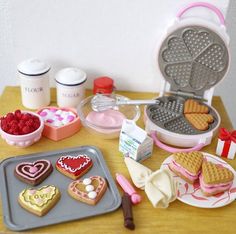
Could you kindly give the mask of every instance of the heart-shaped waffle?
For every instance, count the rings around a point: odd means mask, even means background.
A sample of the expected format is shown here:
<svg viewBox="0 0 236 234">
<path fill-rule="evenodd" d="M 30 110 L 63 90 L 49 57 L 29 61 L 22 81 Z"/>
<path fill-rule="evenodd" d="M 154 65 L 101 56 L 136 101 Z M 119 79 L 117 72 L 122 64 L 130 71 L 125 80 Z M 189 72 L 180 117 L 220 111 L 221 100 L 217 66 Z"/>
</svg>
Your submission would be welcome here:
<svg viewBox="0 0 236 234">
<path fill-rule="evenodd" d="M 226 183 L 232 181 L 234 178 L 234 176 L 231 170 L 222 166 L 220 166 L 211 162 L 205 161 L 204 161 L 202 165 L 202 171 L 203 181 L 207 184 L 213 185 L 215 184 Z"/>
<path fill-rule="evenodd" d="M 75 181 L 69 184 L 68 191 L 71 197 L 82 202 L 86 203 L 90 205 L 94 205 L 101 199 L 107 188 L 107 184 L 106 181 L 103 177 L 99 176 L 91 176 L 91 177 Z"/>
<path fill-rule="evenodd" d="M 31 185 L 37 185 L 39 184 L 49 176 L 53 170 L 53 168 L 50 161 L 46 160 L 38 160 L 32 163 L 30 162 L 23 162 L 17 165 L 14 172 L 15 176 L 22 181 Z"/>
<path fill-rule="evenodd" d="M 187 152 L 179 152 L 174 154 L 173 156 L 175 161 L 180 165 L 186 169 L 190 172 L 197 175 L 201 168 L 203 160 L 203 155 L 202 153 L 197 151 L 192 151 L 194 152 L 185 153 Z"/>
<path fill-rule="evenodd" d="M 60 198 L 60 192 L 58 188 L 52 185 L 47 185 L 37 189 L 30 188 L 26 189 L 25 189 L 19 194 L 18 201 L 19 203 L 22 207 L 30 212 L 39 216 L 43 216 L 44 215 L 57 203 Z"/>
<path fill-rule="evenodd" d="M 209 112 L 209 108 L 205 105 L 202 105 L 198 103 L 200 102 L 193 100 L 195 99 L 189 99 L 185 101 L 184 106 L 184 114 L 191 114 L 195 113 L 200 114 L 207 114 Z"/>
<path fill-rule="evenodd" d="M 77 179 L 83 175 L 92 167 L 93 163 L 90 157 L 86 155 L 81 155 L 75 156 L 65 155 L 67 156 L 62 156 L 57 160 L 56 165 L 56 169 L 62 173 L 63 174 L 73 179 Z"/>
<path fill-rule="evenodd" d="M 209 128 L 209 124 L 213 123 L 214 119 L 212 115 L 210 114 L 185 114 L 186 119 L 193 125 L 193 127 L 201 131 L 204 131 L 208 129 Z"/>
</svg>

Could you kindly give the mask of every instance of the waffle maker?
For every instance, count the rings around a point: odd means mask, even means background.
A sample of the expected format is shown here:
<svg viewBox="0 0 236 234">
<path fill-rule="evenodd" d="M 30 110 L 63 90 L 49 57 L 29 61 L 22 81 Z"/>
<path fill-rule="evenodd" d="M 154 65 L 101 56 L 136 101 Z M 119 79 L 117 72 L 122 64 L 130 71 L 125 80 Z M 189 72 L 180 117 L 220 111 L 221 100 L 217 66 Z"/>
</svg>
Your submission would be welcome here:
<svg viewBox="0 0 236 234">
<path fill-rule="evenodd" d="M 208 3 L 201 3 L 193 3 L 187 6 L 178 13 L 174 24 L 168 30 L 166 35 L 159 46 L 157 60 L 159 69 L 164 79 L 162 85 L 160 95 L 157 99 L 157 104 L 149 105 L 145 107 L 145 126 L 146 130 L 151 136 L 158 147 L 171 152 L 200 150 L 204 146 L 210 144 L 213 137 L 216 133 L 220 124 L 221 119 L 218 113 L 211 105 L 214 88 L 226 75 L 229 68 L 229 61 L 230 61 L 228 44 L 230 39 L 226 33 L 224 17 L 218 8 Z M 191 125 L 183 114 L 184 104 L 188 98 L 195 99 L 201 104 L 208 106 L 209 112 L 213 117 L 214 121 L 207 130 L 203 131 L 198 130 Z M 220 25 L 201 19 L 195 17 L 181 18 L 184 13 L 194 7 L 204 7 L 216 13 L 220 21 Z M 171 147 L 176 145 L 178 148 Z"/>
</svg>

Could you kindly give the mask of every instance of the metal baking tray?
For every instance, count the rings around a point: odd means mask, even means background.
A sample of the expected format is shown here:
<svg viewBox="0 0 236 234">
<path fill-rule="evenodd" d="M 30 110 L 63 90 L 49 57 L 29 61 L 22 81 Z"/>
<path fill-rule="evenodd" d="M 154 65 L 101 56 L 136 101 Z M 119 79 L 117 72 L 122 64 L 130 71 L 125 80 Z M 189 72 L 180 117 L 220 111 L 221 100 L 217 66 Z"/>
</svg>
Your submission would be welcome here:
<svg viewBox="0 0 236 234">
<path fill-rule="evenodd" d="M 71 148 L 62 150 L 25 155 L 9 158 L 2 161 L 0 165 L 0 184 L 4 221 L 8 228 L 15 231 L 19 231 L 41 227 L 50 225 L 84 218 L 104 214 L 115 210 L 120 207 L 121 199 L 119 192 L 100 151 L 96 147 L 90 146 L 81 146 L 83 147 Z M 54 168 L 53 173 L 35 188 L 41 187 L 44 185 L 54 185 L 58 187 L 61 193 L 61 197 L 57 204 L 43 217 L 39 217 L 27 211 L 20 206 L 17 201 L 19 193 L 24 189 L 31 186 L 18 180 L 14 175 L 14 170 L 17 164 L 24 162 L 32 162 L 41 159 L 45 159 L 50 160 Z M 63 155 L 69 155 L 87 154 L 93 160 L 93 167 L 84 175 L 81 178 L 97 175 L 104 177 L 106 179 L 108 186 L 106 191 L 102 198 L 95 206 L 87 205 L 87 204 L 76 200 L 69 196 L 67 190 L 69 184 L 72 180 L 56 170 L 55 165 L 58 158 Z"/>
</svg>

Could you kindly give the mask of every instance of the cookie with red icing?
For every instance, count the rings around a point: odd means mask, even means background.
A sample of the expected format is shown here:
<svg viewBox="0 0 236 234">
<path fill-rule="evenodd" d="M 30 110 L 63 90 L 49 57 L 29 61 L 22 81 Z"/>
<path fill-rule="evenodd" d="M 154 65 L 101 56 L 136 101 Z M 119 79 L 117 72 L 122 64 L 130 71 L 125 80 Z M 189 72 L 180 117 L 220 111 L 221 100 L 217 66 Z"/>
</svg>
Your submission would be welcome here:
<svg viewBox="0 0 236 234">
<path fill-rule="evenodd" d="M 103 196 L 106 191 L 107 187 L 107 185 L 106 181 L 103 177 L 99 176 L 91 176 L 91 177 L 83 179 L 76 180 L 69 184 L 68 191 L 69 195 L 75 199 L 82 202 L 86 203 L 90 205 L 96 205 Z"/>
<path fill-rule="evenodd" d="M 43 160 L 38 160 L 34 162 L 23 162 L 17 165 L 14 172 L 15 176 L 20 180 L 26 183 L 34 186 L 39 184 L 43 181 L 50 175 L 53 170 L 53 168 L 51 162 L 47 160 L 41 159 Z"/>
<path fill-rule="evenodd" d="M 57 160 L 56 165 L 56 169 L 63 174 L 75 180 L 76 179 L 77 179 L 86 173 L 93 165 L 93 163 L 90 157 L 86 155 L 79 155 L 75 156 L 65 155 L 66 156 L 62 156 Z"/>
</svg>

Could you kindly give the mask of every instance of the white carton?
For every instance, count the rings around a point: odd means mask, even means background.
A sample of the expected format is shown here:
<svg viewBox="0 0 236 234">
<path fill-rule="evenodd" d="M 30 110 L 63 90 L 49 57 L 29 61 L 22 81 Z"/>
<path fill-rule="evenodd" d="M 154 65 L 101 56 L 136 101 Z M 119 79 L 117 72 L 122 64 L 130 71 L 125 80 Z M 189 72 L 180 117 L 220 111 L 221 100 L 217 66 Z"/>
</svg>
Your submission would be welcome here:
<svg viewBox="0 0 236 234">
<path fill-rule="evenodd" d="M 119 151 L 127 155 L 136 161 L 141 161 L 151 156 L 152 155 L 153 147 L 153 139 L 147 135 L 147 132 L 141 128 L 136 125 L 134 121 L 128 120 L 124 120 L 122 126 L 119 143 Z"/>
</svg>

